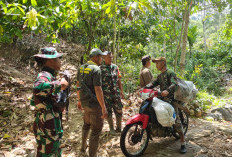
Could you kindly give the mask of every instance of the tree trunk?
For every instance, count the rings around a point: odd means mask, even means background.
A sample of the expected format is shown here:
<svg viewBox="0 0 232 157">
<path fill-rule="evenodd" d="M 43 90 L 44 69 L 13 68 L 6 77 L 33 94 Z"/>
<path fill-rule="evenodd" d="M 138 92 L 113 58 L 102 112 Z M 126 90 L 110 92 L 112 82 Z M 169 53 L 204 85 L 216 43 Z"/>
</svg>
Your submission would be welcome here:
<svg viewBox="0 0 232 157">
<path fill-rule="evenodd" d="M 117 50 L 116 54 L 119 55 L 120 45 L 120 27 L 118 27 L 118 37 L 117 46 Z M 120 25 L 120 24 L 119 23 L 119 25 Z"/>
<path fill-rule="evenodd" d="M 190 60 L 192 56 L 192 46 L 190 46 L 190 58 L 189 56 Z"/>
<path fill-rule="evenodd" d="M 164 37 L 163 48 L 164 57 L 166 57 L 166 37 Z"/>
<path fill-rule="evenodd" d="M 203 17 L 202 21 L 203 25 L 203 32 L 204 46 L 205 50 L 207 48 L 206 39 L 206 30 L 205 26 L 206 28 L 205 23 L 206 19 L 205 21 L 206 12 L 205 5 L 205 0 L 203 0 L 203 6 L 204 8 L 203 13 Z"/>
<path fill-rule="evenodd" d="M 116 56 L 117 58 L 116 49 L 116 37 L 117 33 L 116 26 L 116 12 L 114 15 L 114 34 L 113 45 L 113 49 L 114 61 L 115 65 L 117 61 L 117 60 Z"/>
<path fill-rule="evenodd" d="M 177 64 L 178 56 L 179 51 L 182 39 L 183 30 L 185 21 L 183 21 L 181 31 L 179 42 L 178 46 L 176 50 L 175 60 L 174 65 L 174 72 L 176 72 L 176 68 Z M 185 19 L 187 12 L 187 8 L 186 6 L 185 12 L 183 16 L 183 19 Z"/>
<path fill-rule="evenodd" d="M 217 33 L 218 35 L 218 42 L 220 45 L 220 20 L 221 12 L 219 12 L 218 25 Z"/>
<path fill-rule="evenodd" d="M 183 76 L 184 76 L 185 68 L 186 53 L 187 37 L 188 32 L 189 18 L 191 9 L 192 1 L 192 0 L 189 2 L 191 3 L 186 6 L 187 7 L 188 7 L 186 15 L 184 20 L 185 22 L 184 29 L 183 40 L 181 52 L 180 67 L 180 75 Z"/>
</svg>

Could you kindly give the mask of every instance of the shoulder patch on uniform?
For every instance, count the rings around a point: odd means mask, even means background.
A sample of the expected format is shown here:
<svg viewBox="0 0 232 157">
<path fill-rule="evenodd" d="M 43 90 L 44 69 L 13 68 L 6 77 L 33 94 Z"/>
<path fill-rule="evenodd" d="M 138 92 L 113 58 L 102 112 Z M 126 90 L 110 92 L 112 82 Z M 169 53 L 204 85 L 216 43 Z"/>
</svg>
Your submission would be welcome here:
<svg viewBox="0 0 232 157">
<path fill-rule="evenodd" d="M 90 68 L 86 68 L 80 67 L 80 73 L 90 74 L 88 73 L 91 71 L 93 70 Z"/>
</svg>

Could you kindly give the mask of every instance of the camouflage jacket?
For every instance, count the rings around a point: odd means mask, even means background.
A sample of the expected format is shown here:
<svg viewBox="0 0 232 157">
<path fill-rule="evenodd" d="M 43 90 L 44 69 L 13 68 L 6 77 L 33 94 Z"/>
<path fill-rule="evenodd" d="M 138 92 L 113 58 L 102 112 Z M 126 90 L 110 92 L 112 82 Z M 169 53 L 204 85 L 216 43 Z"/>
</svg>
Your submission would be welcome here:
<svg viewBox="0 0 232 157">
<path fill-rule="evenodd" d="M 102 74 L 102 89 L 105 97 L 105 95 L 116 95 L 120 97 L 120 92 L 118 83 L 119 79 L 120 77 L 121 79 L 121 74 L 120 74 L 118 66 L 114 64 L 108 65 L 103 64 L 103 65 L 100 66 Z"/>
<path fill-rule="evenodd" d="M 152 82 L 152 87 L 156 87 L 156 86 L 160 85 L 160 89 L 161 91 L 168 90 L 169 94 L 169 97 L 173 97 L 173 93 L 174 95 L 176 85 L 177 85 L 176 81 L 175 77 L 176 79 L 176 74 L 171 70 L 167 69 L 166 71 L 162 73 L 157 76 L 157 79 Z"/>
<path fill-rule="evenodd" d="M 31 105 L 36 107 L 36 109 L 34 127 L 34 132 L 36 135 L 40 135 L 49 137 L 53 139 L 53 140 L 57 140 L 58 137 L 55 136 L 59 135 L 59 137 L 61 137 L 63 131 L 61 125 L 61 112 L 58 108 L 54 106 L 54 103 L 56 103 L 57 95 L 61 88 L 60 82 L 56 79 L 55 75 L 55 71 L 47 67 L 44 67 L 40 73 L 38 75 L 34 83 L 33 92 L 33 97 L 31 101 Z"/>
</svg>

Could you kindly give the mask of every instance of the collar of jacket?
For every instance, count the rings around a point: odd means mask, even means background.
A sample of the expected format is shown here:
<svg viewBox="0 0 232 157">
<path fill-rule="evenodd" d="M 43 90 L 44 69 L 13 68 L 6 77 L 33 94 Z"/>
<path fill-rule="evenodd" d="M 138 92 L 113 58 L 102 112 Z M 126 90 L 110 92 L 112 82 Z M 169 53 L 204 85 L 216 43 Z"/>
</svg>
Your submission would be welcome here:
<svg viewBox="0 0 232 157">
<path fill-rule="evenodd" d="M 112 66 L 113 63 L 109 64 L 111 65 L 106 65 L 104 61 L 102 64 L 102 66 Z"/>
<path fill-rule="evenodd" d="M 43 67 L 42 70 L 43 71 L 49 72 L 50 73 L 54 76 L 56 76 L 56 71 L 53 69 L 49 67 Z"/>
<path fill-rule="evenodd" d="M 90 61 L 87 62 L 87 64 L 92 65 L 98 65 L 96 63 L 90 60 Z"/>
</svg>

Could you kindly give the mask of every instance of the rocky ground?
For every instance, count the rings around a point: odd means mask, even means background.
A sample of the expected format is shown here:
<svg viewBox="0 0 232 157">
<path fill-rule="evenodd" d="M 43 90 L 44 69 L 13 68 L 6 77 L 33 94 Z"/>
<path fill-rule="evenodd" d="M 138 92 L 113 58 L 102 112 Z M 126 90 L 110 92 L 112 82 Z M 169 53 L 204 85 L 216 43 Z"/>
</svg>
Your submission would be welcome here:
<svg viewBox="0 0 232 157">
<path fill-rule="evenodd" d="M 2 58 L 0 58 L 0 118 L 0 157 L 34 157 L 36 145 L 32 131 L 33 113 L 33 108 L 30 107 L 29 102 L 31 95 L 31 90 L 33 79 L 35 73 L 29 69 L 26 68 L 19 65 L 11 64 Z M 202 119 L 190 118 L 190 123 L 189 130 L 186 136 L 187 140 L 188 153 L 184 155 L 179 155 L 179 142 L 172 137 L 166 138 L 158 138 L 150 141 L 148 147 L 143 156 L 149 157 L 156 156 L 161 157 L 174 156 L 176 157 L 181 156 L 190 157 L 195 156 L 208 157 L 206 156 L 213 157 L 232 156 L 232 123 L 225 121 L 207 121 Z M 78 157 L 79 153 L 81 138 L 82 112 L 76 109 L 76 96 L 74 92 L 71 98 L 69 116 L 69 120 L 64 120 L 64 132 L 63 143 L 63 157 Z M 105 123 L 101 137 L 99 153 L 99 157 L 119 157 L 123 156 L 120 147 L 120 134 L 112 136 L 107 133 L 109 129 L 107 123 Z M 126 120 L 137 112 L 137 99 L 131 97 L 130 106 L 125 99 L 124 115 L 123 122 L 124 127 Z"/>
</svg>

